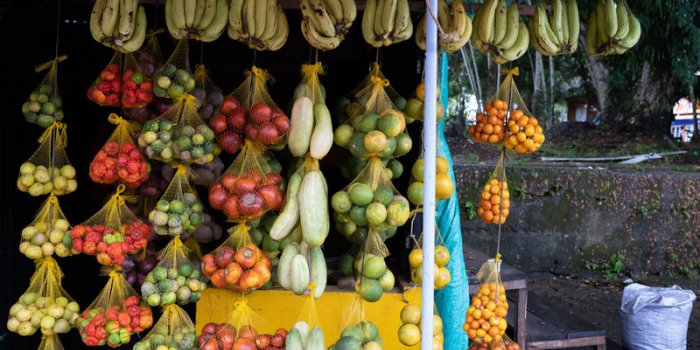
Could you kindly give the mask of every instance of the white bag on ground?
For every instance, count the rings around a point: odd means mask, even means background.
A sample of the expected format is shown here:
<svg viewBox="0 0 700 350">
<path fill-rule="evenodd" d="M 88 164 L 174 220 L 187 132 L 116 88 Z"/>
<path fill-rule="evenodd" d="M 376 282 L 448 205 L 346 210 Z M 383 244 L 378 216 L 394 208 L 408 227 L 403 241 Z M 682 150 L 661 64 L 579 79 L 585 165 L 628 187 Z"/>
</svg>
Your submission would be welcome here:
<svg viewBox="0 0 700 350">
<path fill-rule="evenodd" d="M 632 284 L 624 288 L 621 306 L 622 337 L 624 345 L 631 350 L 686 350 L 688 322 L 696 296 L 692 290 L 685 290 L 676 285 L 669 288 L 650 287 L 642 284 Z"/>
</svg>

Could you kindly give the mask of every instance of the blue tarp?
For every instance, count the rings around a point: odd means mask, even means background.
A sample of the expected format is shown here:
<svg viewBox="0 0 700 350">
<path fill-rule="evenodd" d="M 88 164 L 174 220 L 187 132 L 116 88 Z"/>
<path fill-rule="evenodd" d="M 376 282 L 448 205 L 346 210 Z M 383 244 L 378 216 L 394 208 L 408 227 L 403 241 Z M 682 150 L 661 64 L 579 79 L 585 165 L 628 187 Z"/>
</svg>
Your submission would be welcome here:
<svg viewBox="0 0 700 350">
<path fill-rule="evenodd" d="M 463 328 L 470 299 L 462 246 L 462 236 L 460 216 L 460 207 L 456 189 L 452 196 L 449 200 L 441 201 L 437 206 L 437 221 L 439 230 L 451 255 L 451 259 L 448 265 L 452 279 L 451 283 L 443 289 L 435 292 L 435 300 L 438 310 L 443 322 L 443 328 L 445 343 L 445 349 L 466 349 L 468 345 L 468 338 Z M 437 128 L 437 155 L 446 158 L 450 164 L 449 174 L 455 184 L 453 161 L 444 133 L 445 122 L 447 118 L 443 118 Z M 448 100 L 448 64 L 447 55 L 443 50 L 440 61 L 441 103 L 447 110 Z"/>
</svg>

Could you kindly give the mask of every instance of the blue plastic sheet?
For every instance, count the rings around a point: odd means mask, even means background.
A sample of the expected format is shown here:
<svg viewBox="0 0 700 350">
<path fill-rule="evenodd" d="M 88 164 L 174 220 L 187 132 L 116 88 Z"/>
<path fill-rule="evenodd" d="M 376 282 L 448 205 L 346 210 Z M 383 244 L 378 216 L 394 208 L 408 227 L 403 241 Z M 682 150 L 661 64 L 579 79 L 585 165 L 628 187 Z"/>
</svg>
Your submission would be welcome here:
<svg viewBox="0 0 700 350">
<path fill-rule="evenodd" d="M 437 214 L 436 218 L 439 230 L 451 255 L 451 260 L 447 267 L 450 271 L 452 279 L 450 284 L 442 290 L 436 291 L 435 300 L 438 310 L 443 322 L 443 330 L 445 342 L 445 349 L 466 349 L 468 345 L 468 338 L 463 328 L 470 299 L 462 246 L 462 236 L 460 216 L 460 207 L 456 189 L 450 199 L 439 202 L 437 206 Z M 449 174 L 455 184 L 453 161 L 444 133 L 445 122 L 447 118 L 443 118 L 437 128 L 437 155 L 445 158 L 449 161 L 450 167 Z M 448 64 L 447 55 L 443 50 L 440 61 L 441 102 L 446 110 L 448 102 Z"/>
</svg>

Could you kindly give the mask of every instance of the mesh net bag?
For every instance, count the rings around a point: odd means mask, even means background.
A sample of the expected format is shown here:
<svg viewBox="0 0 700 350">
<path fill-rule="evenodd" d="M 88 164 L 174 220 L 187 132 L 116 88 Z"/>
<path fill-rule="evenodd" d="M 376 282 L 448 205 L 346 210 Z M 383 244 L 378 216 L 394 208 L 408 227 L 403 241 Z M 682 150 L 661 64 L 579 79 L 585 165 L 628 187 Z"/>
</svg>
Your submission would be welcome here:
<svg viewBox="0 0 700 350">
<path fill-rule="evenodd" d="M 100 346 L 107 345 L 113 348 L 129 343 L 132 334 L 139 333 L 151 327 L 154 322 L 150 307 L 140 305 L 138 296 L 121 273 L 117 267 L 105 271 L 109 277 L 108 282 L 94 301 L 81 314 L 78 320 L 78 329 L 84 344 L 88 346 Z"/>
<path fill-rule="evenodd" d="M 30 336 L 40 330 L 44 337 L 62 333 L 66 333 L 75 326 L 80 312 L 78 304 L 71 298 L 61 286 L 63 274 L 55 260 L 49 257 L 36 261 L 36 269 L 31 278 L 28 288 L 10 308 L 7 324 L 7 329 L 22 336 Z"/>
<path fill-rule="evenodd" d="M 334 211 L 334 218 L 337 224 L 341 226 L 340 232 L 351 241 L 357 243 L 362 243 L 370 228 L 378 234 L 383 233 L 392 236 L 397 227 L 404 225 L 410 216 L 410 205 L 407 199 L 398 192 L 390 181 L 387 170 L 379 159 L 372 157 L 369 161 L 365 169 L 344 189 L 335 193 L 331 199 L 331 205 Z"/>
<path fill-rule="evenodd" d="M 196 192 L 190 185 L 186 177 L 192 172 L 183 165 L 176 166 L 177 171 L 165 192 L 148 216 L 149 220 L 152 224 L 156 233 L 162 235 L 178 236 L 184 232 L 192 233 L 202 224 L 204 207 Z"/>
<path fill-rule="evenodd" d="M 150 170 L 150 166 L 134 142 L 132 136 L 139 125 L 128 121 L 113 113 L 108 116 L 108 121 L 117 126 L 105 144 L 95 156 L 90 164 L 89 171 L 90 178 L 95 182 L 99 183 L 108 184 L 120 183 L 125 185 L 128 189 L 135 189 L 148 179 Z"/>
<path fill-rule="evenodd" d="M 204 164 L 192 164 L 190 168 L 192 169 L 193 177 L 191 180 L 193 185 L 198 186 L 209 186 L 216 178 L 220 177 L 226 168 L 223 162 L 219 156 L 216 156 L 213 162 Z M 166 163 L 162 165 L 161 172 L 162 176 L 167 182 L 171 181 L 175 174 L 176 170 L 171 164 Z"/>
<path fill-rule="evenodd" d="M 67 56 L 60 56 L 53 60 L 46 62 L 35 67 L 35 71 L 38 73 L 48 69 L 48 71 L 38 86 L 32 92 L 22 106 L 22 112 L 26 120 L 43 128 L 49 127 L 56 121 L 61 121 L 64 116 L 62 108 L 62 100 L 57 90 L 57 79 L 56 75 L 57 69 L 57 64 L 67 58 Z"/>
<path fill-rule="evenodd" d="M 158 350 L 166 348 L 170 350 L 183 350 L 196 349 L 195 344 L 197 339 L 194 324 L 188 315 L 186 311 L 176 305 L 169 305 L 164 307 L 163 314 L 153 326 L 153 327 L 145 337 L 134 345 L 133 350 Z"/>
<path fill-rule="evenodd" d="M 484 222 L 488 224 L 504 224 L 509 214 L 510 202 L 510 197 L 505 170 L 504 153 L 502 152 L 498 163 L 481 192 L 477 210 L 477 212 Z"/>
<path fill-rule="evenodd" d="M 218 111 L 224 99 L 224 96 L 222 90 L 213 80 L 210 73 L 205 68 L 204 63 L 196 66 L 194 74 L 195 86 L 191 93 L 193 95 L 200 101 L 199 113 L 203 119 L 208 120 Z"/>
<path fill-rule="evenodd" d="M 450 166 L 449 161 L 445 158 L 437 155 L 436 160 L 436 173 L 435 177 L 436 193 L 435 198 L 439 201 L 446 200 L 452 197 L 456 186 L 449 175 Z M 424 161 L 422 153 L 411 168 L 411 178 L 407 193 L 407 197 L 412 204 L 419 206 L 423 206 L 423 179 Z"/>
<path fill-rule="evenodd" d="M 116 107 L 121 107 L 122 76 L 121 73 L 125 55 L 119 52 L 115 52 L 111 59 L 88 89 L 87 94 L 87 98 L 92 101 L 101 106 Z"/>
<path fill-rule="evenodd" d="M 382 297 L 383 293 L 390 291 L 395 286 L 395 276 L 388 268 L 385 261 L 385 257 L 389 255 L 389 251 L 378 232 L 370 228 L 360 249 L 353 262 L 353 269 L 355 281 L 355 290 L 365 301 L 372 302 L 376 302 Z"/>
<path fill-rule="evenodd" d="M 374 322 L 366 320 L 364 300 L 358 294 L 345 309 L 343 315 L 346 317 L 344 326 L 339 338 L 332 347 L 338 348 L 359 349 L 365 348 L 374 349 L 382 349 L 383 342 L 378 330 L 378 328 Z"/>
<path fill-rule="evenodd" d="M 275 329 L 270 322 L 266 320 L 252 310 L 243 297 L 235 303 L 235 310 L 231 313 L 229 322 L 219 324 L 212 322 L 204 325 L 201 334 L 198 339 L 198 345 L 200 349 L 255 349 L 272 350 L 285 348 L 285 342 L 287 335 L 287 330 L 281 328 Z"/>
<path fill-rule="evenodd" d="M 434 290 L 440 290 L 446 287 L 451 281 L 451 274 L 447 266 L 450 261 L 450 253 L 436 224 L 435 230 L 436 234 L 434 255 L 435 259 L 434 272 Z M 417 240 L 413 233 L 413 224 L 411 230 L 410 237 L 413 248 L 409 254 L 409 264 L 411 268 L 411 280 L 418 285 L 422 285 L 423 266 L 422 234 Z"/>
<path fill-rule="evenodd" d="M 123 64 L 122 81 L 121 105 L 125 108 L 142 108 L 149 104 L 153 99 L 153 81 L 151 80 L 152 74 L 148 75 L 142 71 L 142 67 L 151 70 L 149 67 L 143 67 L 149 63 L 142 63 L 136 55 L 130 53 L 125 55 Z"/>
<path fill-rule="evenodd" d="M 60 122 L 55 122 L 44 131 L 38 140 L 40 144 L 37 150 L 33 153 L 31 157 L 20 166 L 17 186 L 20 191 L 26 192 L 35 197 L 52 193 L 56 195 L 62 195 L 71 193 L 77 189 L 76 173 L 75 169 L 70 163 L 65 150 L 67 143 L 66 125 Z"/>
<path fill-rule="evenodd" d="M 412 304 L 405 300 L 404 300 L 407 304 L 401 310 L 400 316 L 402 324 L 398 331 L 399 337 L 399 341 L 404 345 L 408 347 L 412 347 L 420 344 L 421 338 L 421 321 L 422 311 L 420 305 Z M 433 302 L 433 342 L 433 349 L 444 349 L 444 343 L 443 322 L 438 312 L 436 304 Z"/>
<path fill-rule="evenodd" d="M 244 222 L 229 229 L 229 237 L 218 247 L 210 253 L 203 256 L 202 261 L 202 273 L 209 278 L 214 286 L 221 289 L 231 289 L 243 293 L 247 293 L 261 287 L 270 281 L 272 264 L 269 258 L 255 244 L 250 235 L 250 229 Z"/>
<path fill-rule="evenodd" d="M 155 74 L 153 92 L 156 96 L 173 99 L 177 99 L 194 89 L 196 84 L 190 69 L 189 58 L 189 47 L 187 39 L 179 40 L 173 52 L 166 62 Z"/>
<path fill-rule="evenodd" d="M 159 254 L 159 261 L 155 268 L 149 273 L 141 287 L 141 294 L 142 300 L 152 307 L 163 306 L 175 304 L 184 305 L 198 301 L 202 290 L 206 289 L 206 284 L 203 280 L 199 264 L 195 264 L 189 259 L 190 251 L 176 235 Z"/>
<path fill-rule="evenodd" d="M 253 220 L 261 218 L 264 213 L 270 210 L 280 210 L 284 202 L 284 194 L 281 189 L 283 184 L 282 176 L 272 168 L 265 159 L 264 150 L 259 144 L 247 141 L 244 147 L 232 164 L 221 177 L 212 183 L 209 188 L 209 202 L 214 209 L 221 210 L 231 220 Z"/>
<path fill-rule="evenodd" d="M 142 132 L 138 139 L 139 146 L 143 147 L 148 158 L 168 163 L 174 161 L 186 164 L 204 164 L 213 162 L 216 156 L 220 153 L 220 149 L 216 143 L 214 133 L 204 122 L 197 112 L 198 103 L 194 96 L 186 94 L 178 98 L 173 106 L 165 113 L 156 119 L 147 121 L 142 128 Z"/>
<path fill-rule="evenodd" d="M 340 167 L 341 176 L 346 179 L 351 180 L 361 173 L 367 165 L 368 161 L 369 160 L 361 158 L 349 157 Z M 401 177 L 404 171 L 404 167 L 402 163 L 396 159 L 382 159 L 382 162 L 387 169 L 391 172 L 391 179 L 397 179 Z"/>
<path fill-rule="evenodd" d="M 314 64 L 304 64 L 301 69 L 302 80 L 295 89 L 293 102 L 291 110 L 292 119 L 288 142 L 290 152 L 297 157 L 302 157 L 308 153 L 313 159 L 321 159 L 329 153 L 333 143 L 332 137 L 333 131 L 331 114 L 325 102 L 325 89 L 319 80 L 319 75 L 326 74 L 320 61 Z"/>
<path fill-rule="evenodd" d="M 125 189 L 124 185 L 119 185 L 115 193 L 110 199 L 97 213 L 81 224 L 74 226 L 70 232 L 73 242 L 73 249 L 89 255 L 95 255 L 99 263 L 103 265 L 109 265 L 120 266 L 126 259 L 127 254 L 133 254 L 145 248 L 151 231 L 150 226 L 139 220 L 127 206 L 123 194 Z"/>
<path fill-rule="evenodd" d="M 58 335 L 54 334 L 55 335 L 47 336 L 43 336 L 40 344 L 38 348 L 38 350 L 63 350 L 64 348 L 62 344 Z"/>
<path fill-rule="evenodd" d="M 222 149 L 229 153 L 235 153 L 240 149 L 244 139 L 262 144 L 267 147 L 283 145 L 289 130 L 289 119 L 271 98 L 266 85 L 272 78 L 266 70 L 253 66 L 250 71 L 245 72 L 246 79 L 229 95 L 225 98 L 217 113 L 211 118 L 209 122 L 216 135 Z"/>
<path fill-rule="evenodd" d="M 387 78 L 381 70 L 381 65 L 377 62 L 373 62 L 369 73 L 356 88 L 355 88 L 345 97 L 338 100 L 336 104 L 336 115 L 340 118 L 337 122 L 342 122 L 349 118 L 366 112 L 366 101 L 363 97 L 367 94 L 360 93 L 364 90 L 373 86 L 381 81 L 383 86 L 383 90 L 392 108 L 403 110 L 406 104 L 406 100 L 398 94 L 392 86 Z"/>
<path fill-rule="evenodd" d="M 497 344 L 502 341 L 507 327 L 506 317 L 508 310 L 508 304 L 505 291 L 500 276 L 501 258 L 498 254 L 494 259 L 490 259 L 483 264 L 477 274 L 477 278 L 481 281 L 481 285 L 478 291 L 472 298 L 467 313 L 464 327 L 470 339 L 475 342 L 484 345 Z"/>
<path fill-rule="evenodd" d="M 302 96 L 310 99 L 314 104 L 321 103 L 325 104 L 325 96 L 326 98 L 325 88 L 321 83 L 319 77 L 325 74 L 324 68 L 322 62 L 317 62 L 314 64 L 303 64 L 301 70 L 302 79 L 295 89 L 294 96 L 294 100 L 295 100 Z"/>
<path fill-rule="evenodd" d="M 501 341 L 498 341 L 491 344 L 483 344 L 474 342 L 469 346 L 468 350 L 520 350 L 519 344 L 511 339 L 506 335 L 504 334 Z"/>
<path fill-rule="evenodd" d="M 149 32 L 143 46 L 135 53 L 139 64 L 139 70 L 148 77 L 152 78 L 163 63 L 163 58 L 161 49 L 156 36 L 163 33 L 164 29 L 158 29 Z"/>
<path fill-rule="evenodd" d="M 311 293 L 304 297 L 304 303 L 300 314 L 297 319 L 299 320 L 289 331 L 286 340 L 286 347 L 292 349 L 326 349 L 324 334 L 317 310 L 316 304 L 313 295 L 314 285 L 310 285 Z"/>
<path fill-rule="evenodd" d="M 19 248 L 20 252 L 32 260 L 36 260 L 54 255 L 61 257 L 66 257 L 78 252 L 72 249 L 72 239 L 70 235 L 71 226 L 62 211 L 59 205 L 58 198 L 52 193 L 44 202 L 31 223 L 22 229 L 21 237 L 21 242 Z"/>
<path fill-rule="evenodd" d="M 403 110 L 406 115 L 407 124 L 416 120 L 423 121 L 424 117 L 424 104 L 425 88 L 424 81 L 422 81 L 416 88 L 412 97 L 408 99 Z M 440 93 L 440 82 L 438 81 L 436 88 L 436 122 L 440 123 L 444 115 L 445 110 L 441 102 Z"/>
</svg>

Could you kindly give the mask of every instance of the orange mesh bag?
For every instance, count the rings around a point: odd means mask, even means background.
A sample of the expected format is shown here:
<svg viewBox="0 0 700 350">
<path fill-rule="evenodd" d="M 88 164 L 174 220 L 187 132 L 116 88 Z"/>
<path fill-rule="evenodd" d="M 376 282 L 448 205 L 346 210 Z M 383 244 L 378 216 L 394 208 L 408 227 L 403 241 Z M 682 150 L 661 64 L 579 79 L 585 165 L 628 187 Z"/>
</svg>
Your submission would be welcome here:
<svg viewBox="0 0 700 350">
<path fill-rule="evenodd" d="M 505 171 L 504 153 L 502 152 L 498 163 L 481 192 L 477 210 L 477 212 L 484 222 L 488 224 L 504 224 L 509 214 L 510 204 L 510 196 Z"/>
<path fill-rule="evenodd" d="M 501 343 L 508 325 L 506 319 L 508 308 L 505 290 L 500 277 L 501 258 L 498 254 L 494 259 L 490 259 L 482 265 L 477 274 L 477 278 L 481 281 L 481 285 L 476 294 L 472 297 L 470 305 L 467 311 L 466 320 L 464 327 L 470 339 L 475 342 L 482 345 L 490 346 Z"/>
<path fill-rule="evenodd" d="M 98 262 L 103 265 L 119 266 L 123 264 L 128 254 L 133 254 L 145 248 L 151 231 L 150 226 L 139 220 L 127 206 L 123 194 L 125 189 L 124 185 L 119 185 L 115 193 L 110 199 L 97 213 L 81 224 L 73 227 L 70 232 L 73 242 L 73 249 L 89 255 L 96 255 Z"/>
<path fill-rule="evenodd" d="M 30 336 L 40 330 L 42 335 L 46 337 L 69 332 L 76 324 L 79 314 L 79 306 L 63 289 L 61 285 L 63 274 L 55 260 L 49 257 L 35 261 L 36 269 L 31 278 L 29 287 L 22 295 L 17 302 L 10 307 L 7 327 L 9 331 L 17 333 L 21 336 Z"/>
<path fill-rule="evenodd" d="M 209 188 L 209 202 L 214 209 L 222 210 L 227 217 L 232 220 L 253 220 L 261 218 L 264 213 L 271 210 L 275 211 L 281 209 L 284 202 L 284 195 L 282 191 L 283 181 L 281 175 L 273 170 L 265 158 L 264 151 L 261 145 L 247 141 L 242 151 L 222 176 L 211 184 Z"/>
<path fill-rule="evenodd" d="M 284 144 L 290 125 L 289 119 L 271 98 L 266 85 L 272 78 L 266 70 L 253 66 L 250 71 L 245 72 L 246 79 L 228 96 L 224 100 L 218 112 L 208 122 L 216 134 L 219 144 L 224 151 L 231 153 L 237 152 L 243 143 L 244 138 L 250 141 L 259 143 L 265 147 L 280 146 Z"/>
<path fill-rule="evenodd" d="M 157 234 L 163 235 L 178 236 L 185 232 L 191 234 L 202 224 L 204 207 L 196 192 L 190 185 L 187 178 L 192 172 L 182 165 L 176 165 L 177 170 L 173 179 L 163 195 L 148 216 Z"/>
<path fill-rule="evenodd" d="M 176 305 L 169 305 L 164 307 L 163 313 L 153 327 L 145 337 L 134 345 L 133 350 L 160 350 L 166 348 L 170 350 L 183 350 L 196 349 L 195 345 L 197 337 L 196 337 L 194 324 L 185 310 Z"/>
<path fill-rule="evenodd" d="M 108 116 L 108 121 L 117 126 L 105 144 L 95 156 L 90 164 L 89 171 L 90 177 L 94 182 L 108 184 L 121 183 L 130 189 L 135 189 L 148 179 L 150 168 L 148 163 L 134 142 L 132 136 L 139 126 L 122 118 L 113 113 Z"/>
<path fill-rule="evenodd" d="M 88 346 L 101 346 L 106 345 L 112 348 L 116 348 L 129 343 L 133 334 L 141 332 L 151 327 L 153 323 L 153 316 L 149 307 L 140 304 L 137 295 L 118 268 L 111 268 L 104 271 L 109 277 L 108 282 L 97 297 L 81 314 L 78 320 L 78 329 L 84 344 Z"/>
<path fill-rule="evenodd" d="M 61 121 L 64 116 L 62 108 L 62 100 L 57 90 L 57 64 L 68 57 L 64 55 L 35 67 L 35 71 L 38 73 L 48 69 L 48 71 L 40 83 L 32 92 L 29 97 L 22 106 L 22 112 L 26 120 L 43 128 L 49 127 L 56 121 Z"/>
<path fill-rule="evenodd" d="M 210 73 L 205 68 L 204 63 L 196 66 L 194 74 L 195 86 L 191 93 L 193 95 L 201 102 L 198 111 L 201 117 L 205 120 L 209 120 L 219 109 L 224 100 L 224 96 L 222 90 L 213 80 Z"/>
<path fill-rule="evenodd" d="M 19 248 L 20 252 L 31 259 L 36 260 L 54 255 L 61 257 L 66 257 L 79 252 L 72 249 L 72 239 L 70 235 L 71 226 L 62 211 L 59 205 L 58 198 L 52 193 L 44 202 L 31 223 L 23 229 L 21 234 L 22 238 Z"/>
<path fill-rule="evenodd" d="M 66 125 L 60 122 L 55 122 L 44 131 L 38 140 L 40 144 L 37 150 L 33 153 L 31 157 L 20 166 L 17 182 L 17 186 L 20 191 L 26 192 L 35 197 L 52 193 L 56 195 L 62 195 L 71 193 L 77 189 L 76 173 L 75 169 L 70 163 L 65 150 L 67 143 Z"/>
<path fill-rule="evenodd" d="M 187 38 L 179 41 L 170 57 L 160 69 L 155 73 L 154 80 L 154 86 L 153 91 L 156 96 L 160 97 L 164 97 L 172 99 L 177 99 L 194 89 L 196 84 L 190 69 L 189 60 L 189 48 Z"/>
</svg>

